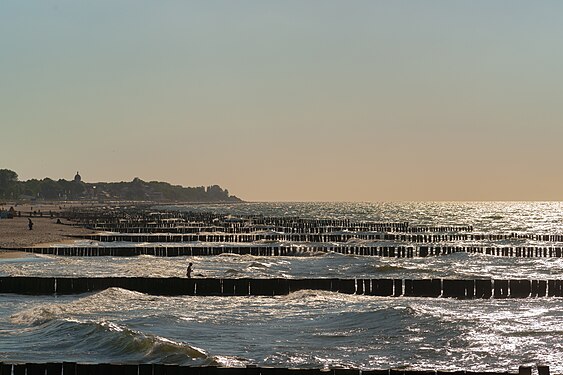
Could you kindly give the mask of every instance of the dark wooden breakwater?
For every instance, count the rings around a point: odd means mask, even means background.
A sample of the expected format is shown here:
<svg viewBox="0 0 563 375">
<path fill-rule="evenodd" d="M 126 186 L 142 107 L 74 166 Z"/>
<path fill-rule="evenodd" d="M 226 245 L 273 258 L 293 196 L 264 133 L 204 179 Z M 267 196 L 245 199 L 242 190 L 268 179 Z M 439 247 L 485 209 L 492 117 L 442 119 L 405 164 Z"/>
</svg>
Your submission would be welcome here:
<svg viewBox="0 0 563 375">
<path fill-rule="evenodd" d="M 431 243 L 447 241 L 500 241 L 517 239 L 534 241 L 563 242 L 563 234 L 502 233 L 498 234 L 484 233 L 474 233 L 472 225 L 463 224 L 430 226 L 422 226 L 412 225 L 408 222 L 355 222 L 349 219 L 312 219 L 296 217 L 266 217 L 258 215 L 245 215 L 235 216 L 206 212 L 190 212 L 150 211 L 146 208 L 132 209 L 94 210 L 89 211 L 79 210 L 66 212 L 64 216 L 81 225 L 96 230 L 120 233 L 102 238 L 91 238 L 102 241 L 161 242 L 165 241 L 151 238 L 150 234 L 160 235 L 165 232 L 173 242 L 192 241 L 219 242 L 250 242 L 263 240 L 282 241 L 335 242 L 345 242 L 352 238 L 370 240 L 403 241 L 419 243 Z"/>
<path fill-rule="evenodd" d="M 515 233 L 503 234 L 474 234 L 468 233 L 446 234 L 407 234 L 364 232 L 312 233 L 246 233 L 242 234 L 216 233 L 200 233 L 177 234 L 173 233 L 113 233 L 109 234 L 105 233 L 84 235 L 73 235 L 69 237 L 106 242 L 114 242 L 118 241 L 135 242 L 207 242 L 247 243 L 259 241 L 321 242 L 346 242 L 352 240 L 383 241 L 396 241 L 418 243 L 429 243 L 463 241 L 496 241 L 519 240 L 527 239 L 536 241 L 557 242 L 563 242 L 563 235 L 519 235 Z"/>
<path fill-rule="evenodd" d="M 291 256 L 314 255 L 320 252 L 350 255 L 402 258 L 422 257 L 466 253 L 513 257 L 563 257 L 563 234 L 506 233 L 485 233 L 473 232 L 473 226 L 465 224 L 430 226 L 418 226 L 405 222 L 355 222 L 348 219 L 311 219 L 295 217 L 266 217 L 258 215 L 238 216 L 205 212 L 188 212 L 150 211 L 148 207 L 133 208 L 113 208 L 69 211 L 64 215 L 75 224 L 108 232 L 86 235 L 70 236 L 74 238 L 107 243 L 119 242 L 118 246 L 89 246 L 10 249 L 42 254 L 68 256 L 125 256 L 146 255 L 170 257 L 179 256 L 204 256 L 226 254 L 265 256 Z"/>
<path fill-rule="evenodd" d="M 68 362 L 56 363 L 0 363 L 0 375 L 531 375 L 533 368 L 526 366 L 520 366 L 518 373 L 479 371 L 454 371 L 456 372 L 429 370 L 413 370 L 391 369 L 371 370 L 349 369 L 345 368 L 323 369 L 277 368 L 251 366 L 235 368 L 209 366 L 195 367 L 166 364 L 92 364 Z M 549 366 L 537 366 L 538 375 L 550 375 Z"/>
<path fill-rule="evenodd" d="M 36 247 L 7 249 L 47 255 L 68 256 L 128 256 L 149 255 L 163 257 L 192 256 L 212 256 L 224 254 L 263 256 L 301 256 L 314 255 L 318 253 L 337 253 L 346 255 L 373 256 L 397 258 L 406 258 L 451 255 L 457 253 L 464 253 L 511 257 L 536 258 L 540 257 L 547 258 L 559 258 L 563 256 L 563 247 L 542 247 L 538 246 L 516 247 L 452 246 L 364 246 L 342 245 L 334 246 L 322 245 L 314 246 L 310 245 L 304 246 L 297 245 L 293 246 L 272 246 L 262 245 L 240 246 L 227 244 L 222 246 L 118 246 L 42 247 Z"/>
<path fill-rule="evenodd" d="M 263 279 L 246 278 L 230 279 L 206 278 L 197 279 L 177 278 L 115 277 L 94 278 L 38 277 L 0 277 L 0 293 L 11 293 L 33 295 L 59 295 L 76 294 L 99 291 L 112 287 L 116 287 L 153 295 L 228 296 L 273 296 L 284 295 L 301 290 L 317 290 L 349 294 L 386 297 L 432 297 L 468 299 L 549 297 L 563 297 L 563 280 L 527 280 L 523 279 L 503 280 L 481 279 L 470 280 L 448 279 L 339 279 L 335 278 L 297 279 L 285 279 L 281 278 Z"/>
</svg>

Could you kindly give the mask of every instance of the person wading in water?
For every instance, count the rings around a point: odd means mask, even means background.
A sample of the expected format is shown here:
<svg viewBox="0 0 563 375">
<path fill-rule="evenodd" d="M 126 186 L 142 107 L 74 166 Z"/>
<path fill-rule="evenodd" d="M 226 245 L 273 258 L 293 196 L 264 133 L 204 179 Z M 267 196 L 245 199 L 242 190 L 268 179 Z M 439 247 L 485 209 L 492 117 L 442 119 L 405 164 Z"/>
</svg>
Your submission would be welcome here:
<svg viewBox="0 0 563 375">
<path fill-rule="evenodd" d="M 187 268 L 186 274 L 187 278 L 191 278 L 192 276 L 192 265 L 194 265 L 190 262 Z"/>
</svg>

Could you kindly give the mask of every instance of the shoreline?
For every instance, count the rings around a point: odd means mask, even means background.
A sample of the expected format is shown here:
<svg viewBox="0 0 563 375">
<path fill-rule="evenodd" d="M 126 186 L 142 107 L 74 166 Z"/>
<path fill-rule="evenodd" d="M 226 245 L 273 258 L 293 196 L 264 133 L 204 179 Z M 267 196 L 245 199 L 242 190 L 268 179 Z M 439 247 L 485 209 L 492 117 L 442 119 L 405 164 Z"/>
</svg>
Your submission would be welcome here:
<svg viewBox="0 0 563 375">
<path fill-rule="evenodd" d="M 97 232 L 96 231 L 77 226 L 68 225 L 72 222 L 61 218 L 61 224 L 57 224 L 58 218 L 42 217 L 22 217 L 24 216 L 11 219 L 0 219 L 0 249 L 6 258 L 6 252 L 17 252 L 19 248 L 23 248 L 47 246 L 57 243 L 67 243 L 72 240 L 69 235 L 93 234 Z M 33 230 L 28 229 L 28 219 L 31 219 L 33 223 Z"/>
<path fill-rule="evenodd" d="M 0 249 L 0 260 L 7 259 L 13 259 L 26 258 L 35 257 L 36 255 L 32 253 L 28 253 L 23 251 L 8 250 Z"/>
<path fill-rule="evenodd" d="M 4 258 L 8 256 L 17 256 L 18 249 L 25 248 L 43 246 L 48 246 L 57 243 L 61 243 L 72 241 L 68 236 L 70 235 L 91 234 L 96 232 L 85 228 L 71 225 L 73 222 L 60 216 L 62 212 L 74 208 L 96 207 L 90 202 L 81 202 L 67 201 L 63 202 L 55 201 L 27 202 L 23 203 L 3 201 L 1 205 L 0 209 L 8 210 L 12 207 L 16 214 L 13 218 L 4 218 L 0 219 L 0 250 L 3 254 Z M 28 226 L 29 219 L 33 222 L 33 228 L 31 231 Z M 57 224 L 58 219 L 61 223 Z M 7 255 L 9 252 L 14 254 Z"/>
</svg>

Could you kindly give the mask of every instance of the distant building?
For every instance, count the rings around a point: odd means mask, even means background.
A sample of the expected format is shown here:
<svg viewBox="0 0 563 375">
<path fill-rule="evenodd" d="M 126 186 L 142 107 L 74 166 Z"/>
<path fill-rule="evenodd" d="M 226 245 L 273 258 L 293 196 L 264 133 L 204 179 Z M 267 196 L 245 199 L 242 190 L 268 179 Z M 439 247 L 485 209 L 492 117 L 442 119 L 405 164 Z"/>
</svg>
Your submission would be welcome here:
<svg viewBox="0 0 563 375">
<path fill-rule="evenodd" d="M 78 170 L 74 178 L 74 182 L 81 182 L 81 175 L 80 177 Z"/>
</svg>

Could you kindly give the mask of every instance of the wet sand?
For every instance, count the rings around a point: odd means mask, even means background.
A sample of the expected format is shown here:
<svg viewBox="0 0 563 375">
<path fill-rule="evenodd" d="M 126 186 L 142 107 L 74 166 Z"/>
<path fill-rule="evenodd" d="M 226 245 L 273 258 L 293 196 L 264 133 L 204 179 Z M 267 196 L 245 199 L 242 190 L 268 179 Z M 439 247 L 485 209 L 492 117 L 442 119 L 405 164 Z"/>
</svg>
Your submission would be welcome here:
<svg viewBox="0 0 563 375">
<path fill-rule="evenodd" d="M 0 260 L 5 259 L 14 259 L 28 257 L 33 257 L 36 255 L 35 254 L 18 251 L 2 250 L 0 248 Z"/>
</svg>

